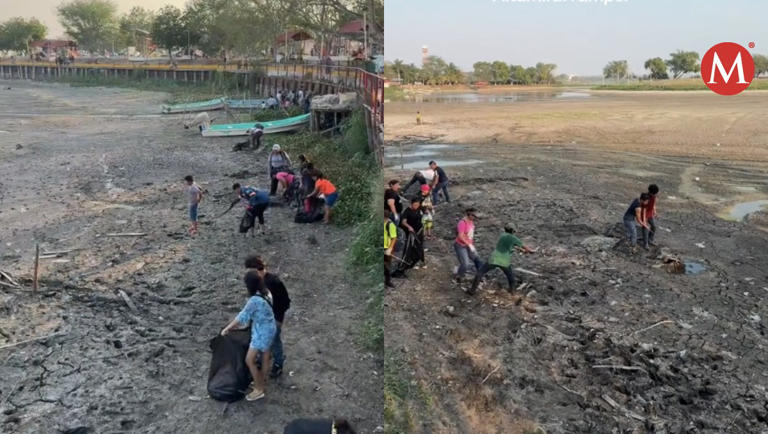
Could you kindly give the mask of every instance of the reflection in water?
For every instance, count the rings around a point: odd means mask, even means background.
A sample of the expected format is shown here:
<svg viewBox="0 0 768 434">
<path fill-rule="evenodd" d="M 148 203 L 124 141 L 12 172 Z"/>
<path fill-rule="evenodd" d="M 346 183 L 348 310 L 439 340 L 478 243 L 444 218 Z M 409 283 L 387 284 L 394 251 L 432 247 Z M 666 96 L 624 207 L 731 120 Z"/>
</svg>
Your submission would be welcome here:
<svg viewBox="0 0 768 434">
<path fill-rule="evenodd" d="M 459 166 L 474 165 L 478 164 L 483 163 L 483 161 L 474 159 L 460 160 L 450 160 L 440 159 L 436 162 L 442 167 L 450 167 Z M 423 161 L 414 161 L 402 165 L 403 169 L 426 169 L 427 164 Z M 400 165 L 396 165 L 392 167 L 398 168 L 402 167 Z"/>
<path fill-rule="evenodd" d="M 409 97 L 409 101 L 414 102 L 458 103 L 502 103 L 542 101 L 564 99 L 580 99 L 593 97 L 589 93 L 573 91 L 543 91 L 539 92 L 517 92 L 490 94 L 484 94 L 472 92 L 460 93 L 439 93 L 422 95 L 418 94 Z"/>
<path fill-rule="evenodd" d="M 693 275 L 698 274 L 706 270 L 706 266 L 700 263 L 692 261 L 685 261 L 684 264 L 685 268 L 684 272 L 688 275 Z"/>
</svg>

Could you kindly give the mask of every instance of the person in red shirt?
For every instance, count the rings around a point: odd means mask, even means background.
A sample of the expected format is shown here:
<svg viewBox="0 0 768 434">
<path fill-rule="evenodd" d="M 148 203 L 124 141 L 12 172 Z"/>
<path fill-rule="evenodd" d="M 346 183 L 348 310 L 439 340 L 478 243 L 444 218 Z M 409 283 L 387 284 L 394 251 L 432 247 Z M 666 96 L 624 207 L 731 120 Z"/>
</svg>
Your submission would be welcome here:
<svg viewBox="0 0 768 434">
<path fill-rule="evenodd" d="M 324 178 L 324 175 L 319 171 L 315 171 L 312 175 L 313 180 L 315 180 L 315 190 L 307 197 L 313 197 L 322 194 L 325 198 L 325 214 L 323 223 L 328 224 L 330 223 L 331 213 L 332 209 L 337 201 L 338 200 L 339 194 L 335 187 L 331 182 Z"/>
<path fill-rule="evenodd" d="M 651 184 L 648 188 L 648 194 L 650 195 L 650 199 L 643 209 L 645 215 L 645 219 L 649 227 L 643 229 L 644 240 L 646 245 L 656 246 L 654 240 L 657 229 L 656 220 L 657 213 L 656 208 L 656 202 L 659 191 L 659 187 L 655 184 Z"/>
</svg>

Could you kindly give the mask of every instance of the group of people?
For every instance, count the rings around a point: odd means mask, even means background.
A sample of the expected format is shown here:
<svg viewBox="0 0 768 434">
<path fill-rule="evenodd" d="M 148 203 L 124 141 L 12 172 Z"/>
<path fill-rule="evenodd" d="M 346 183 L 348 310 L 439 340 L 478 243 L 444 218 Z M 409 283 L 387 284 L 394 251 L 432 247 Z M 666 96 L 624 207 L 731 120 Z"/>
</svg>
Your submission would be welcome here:
<svg viewBox="0 0 768 434">
<path fill-rule="evenodd" d="M 429 169 L 417 172 L 406 186 L 401 190 L 399 179 L 390 180 L 384 194 L 384 217 L 385 283 L 387 287 L 394 287 L 391 276 L 401 277 L 410 268 L 418 269 L 426 266 L 426 262 L 424 244 L 425 240 L 432 240 L 436 206 L 440 200 L 441 191 L 447 203 L 451 202 L 448 193 L 448 178 L 443 168 L 439 167 L 435 161 L 429 161 Z M 420 192 L 408 200 L 407 206 L 403 205 L 401 195 L 406 195 L 411 186 L 418 183 Z M 396 257 L 395 252 L 400 233 L 405 234 L 401 257 Z M 392 261 L 397 261 L 396 270 L 392 270 Z"/>
<path fill-rule="evenodd" d="M 296 92 L 290 89 L 287 93 L 279 89 L 275 95 L 271 95 L 262 104 L 262 109 L 277 109 L 282 108 L 286 109 L 292 106 L 300 107 L 304 113 L 308 113 L 312 97 L 310 92 L 305 92 L 303 88 L 299 88 Z"/>
<path fill-rule="evenodd" d="M 391 278 L 404 275 L 404 271 L 410 268 L 419 269 L 419 263 L 426 267 L 424 240 L 432 240 L 435 215 L 435 206 L 439 203 L 441 192 L 447 204 L 451 202 L 448 192 L 449 178 L 443 169 L 434 161 L 429 161 L 429 169 L 417 171 L 402 190 L 397 179 L 390 180 L 384 195 L 384 261 L 385 283 L 387 287 L 394 287 Z M 478 255 L 474 240 L 475 224 L 478 212 L 473 208 L 467 208 L 464 217 L 458 222 L 453 247 L 459 264 L 454 270 L 454 279 L 460 286 L 470 266 L 474 265 L 476 273 L 471 286 L 466 290 L 470 294 L 474 294 L 483 278 L 488 272 L 495 268 L 501 269 L 507 277 L 510 291 L 515 289 L 516 279 L 511 263 L 511 255 L 517 250 L 527 253 L 534 253 L 516 236 L 517 228 L 512 222 L 504 226 L 504 231 L 487 261 L 482 261 Z M 417 183 L 420 187 L 420 194 L 411 198 L 407 209 L 402 205 L 401 194 L 406 195 L 409 189 Z M 401 257 L 397 257 L 395 253 L 401 232 L 405 234 Z M 398 263 L 393 272 L 393 262 Z"/>
<path fill-rule="evenodd" d="M 659 187 L 655 184 L 650 184 L 646 192 L 641 193 L 639 197 L 634 199 L 623 216 L 623 224 L 626 232 L 628 243 L 632 252 L 635 253 L 638 239 L 637 232 L 638 227 L 642 230 L 643 240 L 643 247 L 646 251 L 652 246 L 656 246 L 655 241 L 655 236 L 657 228 L 656 219 L 657 215 L 656 204 L 657 196 L 659 192 Z"/>
</svg>

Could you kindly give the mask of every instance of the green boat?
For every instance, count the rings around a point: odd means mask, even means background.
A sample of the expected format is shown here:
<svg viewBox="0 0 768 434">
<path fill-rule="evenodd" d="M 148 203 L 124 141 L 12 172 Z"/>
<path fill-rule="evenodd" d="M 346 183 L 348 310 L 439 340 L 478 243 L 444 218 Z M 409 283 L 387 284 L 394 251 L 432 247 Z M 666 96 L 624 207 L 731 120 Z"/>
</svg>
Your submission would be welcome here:
<svg viewBox="0 0 768 434">
<path fill-rule="evenodd" d="M 162 113 L 169 114 L 176 113 L 197 112 L 217 110 L 223 108 L 226 102 L 226 98 L 216 98 L 211 100 L 188 103 L 169 105 L 164 105 L 162 108 Z"/>
<path fill-rule="evenodd" d="M 207 137 L 239 136 L 248 135 L 247 131 L 252 128 L 257 124 L 261 124 L 264 128 L 264 134 L 285 132 L 297 130 L 302 128 L 309 123 L 310 117 L 309 113 L 297 116 L 279 120 L 263 122 L 253 122 L 233 124 L 225 124 L 213 125 L 209 128 L 202 131 L 202 136 Z"/>
</svg>

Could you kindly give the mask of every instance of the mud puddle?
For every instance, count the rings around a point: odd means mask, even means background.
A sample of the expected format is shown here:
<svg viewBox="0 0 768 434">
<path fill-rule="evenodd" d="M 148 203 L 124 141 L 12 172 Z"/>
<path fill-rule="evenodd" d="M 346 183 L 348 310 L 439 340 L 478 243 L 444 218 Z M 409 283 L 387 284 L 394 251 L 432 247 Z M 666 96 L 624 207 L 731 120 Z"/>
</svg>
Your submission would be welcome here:
<svg viewBox="0 0 768 434">
<path fill-rule="evenodd" d="M 689 275 L 696 275 L 701 273 L 707 270 L 706 266 L 698 262 L 694 261 L 683 261 L 684 267 L 684 274 Z"/>
<path fill-rule="evenodd" d="M 731 219 L 741 221 L 743 220 L 751 214 L 761 211 L 768 205 L 768 200 L 758 200 L 756 201 L 746 202 L 740 203 L 734 206 L 730 209 L 729 215 Z"/>
</svg>

